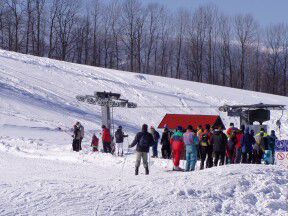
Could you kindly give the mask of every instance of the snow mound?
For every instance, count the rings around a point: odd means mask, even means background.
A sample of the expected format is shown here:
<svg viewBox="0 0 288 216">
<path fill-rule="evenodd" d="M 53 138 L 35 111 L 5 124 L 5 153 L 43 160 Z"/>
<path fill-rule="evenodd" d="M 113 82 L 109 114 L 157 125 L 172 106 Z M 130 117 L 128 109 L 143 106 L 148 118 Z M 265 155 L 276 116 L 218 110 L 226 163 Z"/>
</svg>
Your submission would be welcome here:
<svg viewBox="0 0 288 216">
<path fill-rule="evenodd" d="M 151 167 L 151 176 L 146 176 L 141 173 L 138 177 L 133 176 L 133 160 L 128 160 L 96 154 L 93 164 L 88 162 L 64 163 L 60 161 L 22 158 L 7 154 L 0 153 L 1 188 L 0 193 L 0 215 L 126 215 L 238 215 L 287 215 L 287 190 L 288 184 L 287 171 L 276 166 L 254 165 L 232 165 L 220 167 L 189 173 L 183 173 L 167 172 L 160 168 L 159 162 Z M 103 168 L 102 163 L 110 163 L 107 167 Z"/>
</svg>

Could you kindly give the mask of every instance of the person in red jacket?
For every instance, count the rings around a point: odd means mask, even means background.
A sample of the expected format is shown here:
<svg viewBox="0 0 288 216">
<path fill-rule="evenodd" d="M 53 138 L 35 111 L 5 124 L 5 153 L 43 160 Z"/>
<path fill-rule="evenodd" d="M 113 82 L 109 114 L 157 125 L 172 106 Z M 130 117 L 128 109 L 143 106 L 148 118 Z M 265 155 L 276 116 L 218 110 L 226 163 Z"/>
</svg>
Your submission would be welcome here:
<svg viewBox="0 0 288 216">
<path fill-rule="evenodd" d="M 111 153 L 112 151 L 111 144 L 112 138 L 110 132 L 110 130 L 104 125 L 102 125 L 102 138 L 103 148 L 105 153 Z"/>
<path fill-rule="evenodd" d="M 228 138 L 232 137 L 233 132 L 239 131 L 237 130 L 239 129 L 234 126 L 234 123 L 230 123 L 230 126 L 227 131 L 227 136 Z"/>
<path fill-rule="evenodd" d="M 182 130 L 183 130 L 181 126 L 179 126 L 178 125 L 177 130 L 172 136 L 170 140 L 171 146 L 172 146 L 173 158 L 174 167 L 173 165 L 173 171 L 183 171 L 183 169 L 179 167 L 180 162 L 181 154 L 184 148 L 183 134 Z"/>
<path fill-rule="evenodd" d="M 98 138 L 94 133 L 93 135 L 91 144 L 92 150 L 93 152 L 97 152 L 98 150 L 99 139 Z"/>
<path fill-rule="evenodd" d="M 235 148 L 235 162 L 236 164 L 241 162 L 242 150 L 241 141 L 244 135 L 245 127 L 244 125 L 241 125 L 241 130 L 238 130 L 236 133 L 236 138 L 237 140 Z"/>
</svg>

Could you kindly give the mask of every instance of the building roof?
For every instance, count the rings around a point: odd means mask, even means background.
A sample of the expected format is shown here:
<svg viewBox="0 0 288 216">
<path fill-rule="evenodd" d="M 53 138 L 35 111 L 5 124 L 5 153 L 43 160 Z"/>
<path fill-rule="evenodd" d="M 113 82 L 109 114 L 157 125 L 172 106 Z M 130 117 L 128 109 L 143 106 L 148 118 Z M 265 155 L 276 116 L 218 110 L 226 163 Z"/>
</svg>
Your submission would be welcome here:
<svg viewBox="0 0 288 216">
<path fill-rule="evenodd" d="M 210 124 L 212 126 L 222 126 L 224 130 L 225 128 L 225 127 L 220 117 L 221 116 L 213 115 L 195 115 L 177 114 L 166 114 L 159 125 L 158 128 L 164 128 L 166 124 L 167 127 L 171 129 L 176 129 L 178 125 L 184 127 L 182 128 L 187 128 L 188 124 L 193 126 L 193 128 L 197 128 L 198 125 L 202 125 L 204 128 L 206 124 Z"/>
</svg>

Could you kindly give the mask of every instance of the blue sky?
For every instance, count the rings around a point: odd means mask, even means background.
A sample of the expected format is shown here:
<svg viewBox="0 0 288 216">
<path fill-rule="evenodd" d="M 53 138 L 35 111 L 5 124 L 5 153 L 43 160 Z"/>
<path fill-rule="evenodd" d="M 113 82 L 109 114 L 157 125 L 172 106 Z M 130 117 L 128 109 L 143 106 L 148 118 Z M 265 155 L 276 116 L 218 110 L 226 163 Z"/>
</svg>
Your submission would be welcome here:
<svg viewBox="0 0 288 216">
<path fill-rule="evenodd" d="M 282 22 L 288 23 L 288 0 L 142 0 L 143 3 L 147 3 L 151 2 L 158 3 L 165 5 L 172 10 L 176 10 L 179 8 L 185 8 L 189 9 L 194 10 L 201 5 L 204 5 L 212 3 L 217 6 L 224 14 L 229 15 L 233 15 L 250 13 L 257 19 L 262 26 L 266 26 L 270 24 Z"/>
</svg>

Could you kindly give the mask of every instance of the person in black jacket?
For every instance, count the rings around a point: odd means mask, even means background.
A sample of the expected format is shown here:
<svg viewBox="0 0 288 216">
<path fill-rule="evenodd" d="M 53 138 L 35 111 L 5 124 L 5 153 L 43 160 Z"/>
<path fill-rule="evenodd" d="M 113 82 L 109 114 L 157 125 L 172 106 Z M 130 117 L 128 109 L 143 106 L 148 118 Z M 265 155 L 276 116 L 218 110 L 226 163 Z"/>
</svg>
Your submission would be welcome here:
<svg viewBox="0 0 288 216">
<path fill-rule="evenodd" d="M 217 129 L 215 129 L 211 138 L 211 143 L 213 147 L 214 157 L 214 166 L 216 166 L 218 165 L 219 157 L 220 159 L 220 165 L 224 165 L 225 158 L 225 154 L 227 142 L 227 136 L 223 133 L 221 128 Z"/>
<path fill-rule="evenodd" d="M 116 147 L 115 151 L 115 155 L 119 156 L 123 156 L 123 146 L 124 138 L 129 136 L 127 134 L 126 136 L 122 130 L 122 126 L 119 126 L 116 132 L 115 133 L 115 139 L 116 143 L 115 147 Z"/>
<path fill-rule="evenodd" d="M 134 140 L 130 146 L 129 144 L 129 148 L 131 148 L 137 145 L 136 148 L 137 153 L 136 155 L 135 174 L 136 175 L 138 175 L 139 171 L 140 163 L 141 163 L 141 159 L 142 157 L 144 167 L 145 169 L 145 174 L 147 175 L 149 174 L 148 161 L 148 154 L 150 147 L 154 145 L 154 142 L 153 137 L 148 131 L 148 126 L 145 124 L 143 124 L 141 132 L 137 133 Z"/>
<path fill-rule="evenodd" d="M 171 147 L 170 145 L 171 133 L 168 128 L 165 128 L 161 138 L 161 142 L 162 148 L 161 147 L 162 157 L 165 159 L 170 159 L 171 157 Z"/>
<path fill-rule="evenodd" d="M 82 149 L 80 149 L 81 132 L 79 124 L 75 124 L 74 127 L 73 136 L 72 134 L 73 140 L 72 146 L 73 150 L 74 151 L 78 152 Z"/>
<path fill-rule="evenodd" d="M 152 126 L 151 125 L 150 131 L 153 137 L 154 143 L 153 147 L 152 145 L 153 154 L 152 158 L 157 158 L 158 156 L 158 144 L 160 137 L 160 136 L 157 130 Z"/>
</svg>

